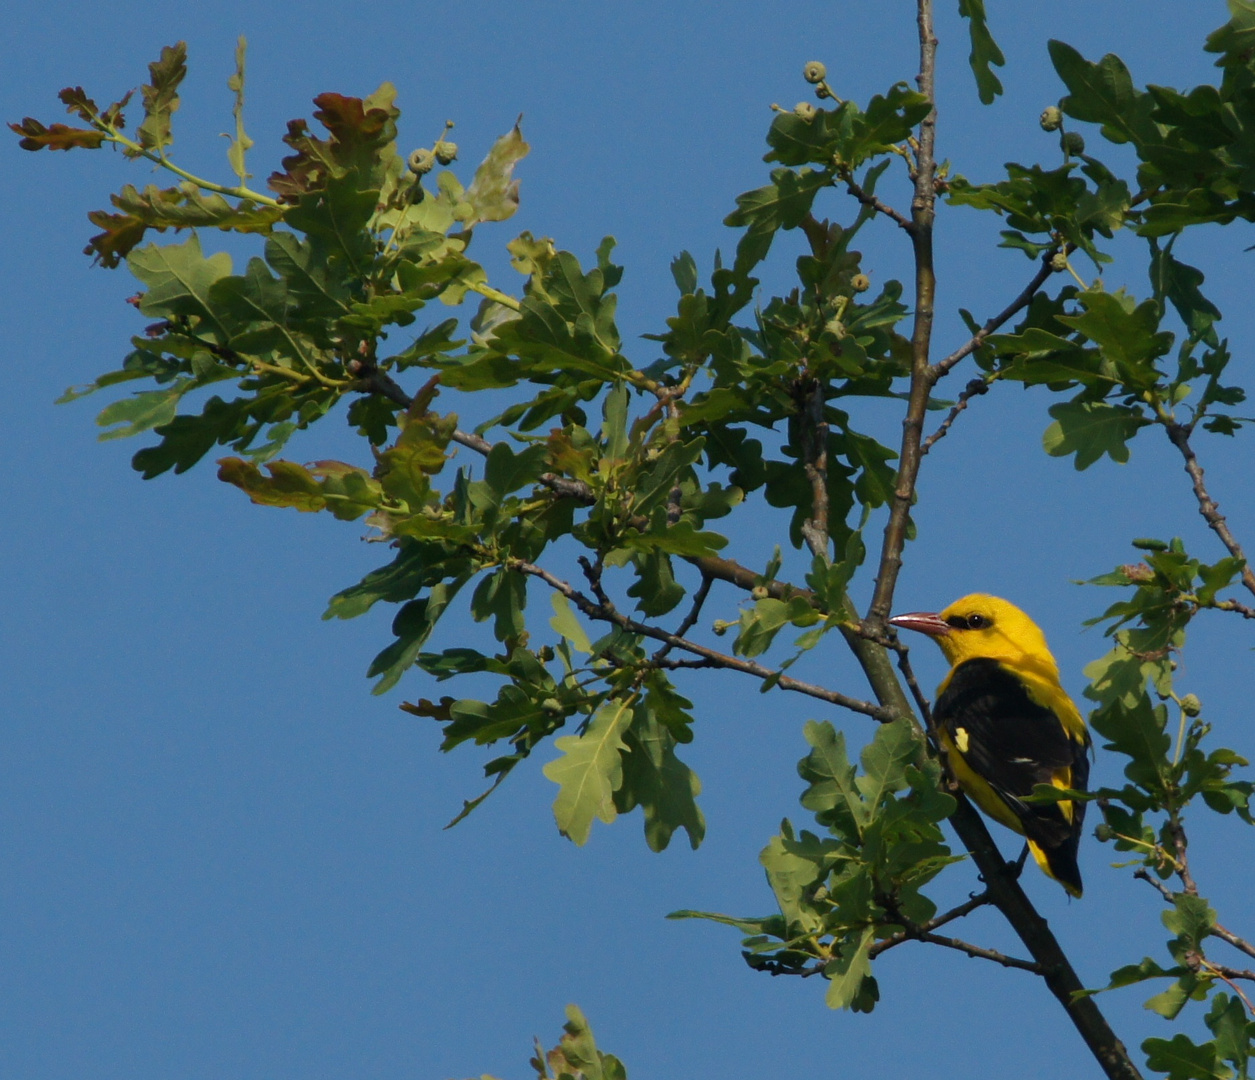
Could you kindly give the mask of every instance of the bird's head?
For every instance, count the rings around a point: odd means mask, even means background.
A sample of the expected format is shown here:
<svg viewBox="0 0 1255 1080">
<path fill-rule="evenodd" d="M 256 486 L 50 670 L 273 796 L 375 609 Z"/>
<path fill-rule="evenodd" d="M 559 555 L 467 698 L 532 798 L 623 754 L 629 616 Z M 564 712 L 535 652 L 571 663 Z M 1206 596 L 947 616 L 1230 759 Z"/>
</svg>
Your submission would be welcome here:
<svg viewBox="0 0 1255 1080">
<path fill-rule="evenodd" d="M 1019 668 L 1035 668 L 1048 677 L 1058 678 L 1057 664 L 1049 651 L 1044 634 L 1026 614 L 1008 601 L 990 595 L 977 593 L 962 597 L 938 613 L 916 612 L 893 617 L 889 621 L 893 626 L 925 633 L 934 639 L 951 666 L 976 658 L 1001 660 Z"/>
</svg>

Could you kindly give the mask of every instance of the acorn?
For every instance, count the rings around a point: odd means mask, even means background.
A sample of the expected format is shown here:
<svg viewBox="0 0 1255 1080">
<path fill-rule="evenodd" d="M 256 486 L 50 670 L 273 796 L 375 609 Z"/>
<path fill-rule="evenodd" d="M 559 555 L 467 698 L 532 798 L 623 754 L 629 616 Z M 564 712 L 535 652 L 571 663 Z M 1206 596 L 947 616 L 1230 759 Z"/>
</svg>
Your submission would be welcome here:
<svg viewBox="0 0 1255 1080">
<path fill-rule="evenodd" d="M 1195 694 L 1191 693 L 1182 697 L 1179 702 L 1182 712 L 1189 717 L 1196 717 L 1200 714 L 1202 709 L 1200 700 Z"/>
<path fill-rule="evenodd" d="M 870 288 L 871 284 L 869 277 L 866 274 L 860 273 L 853 276 L 850 283 L 852 290 L 856 293 L 861 293 L 866 291 Z"/>
<path fill-rule="evenodd" d="M 1063 120 L 1063 115 L 1061 109 L 1057 106 L 1050 106 L 1043 110 L 1040 116 L 1039 121 L 1041 128 L 1046 131 L 1055 131 L 1061 128 Z"/>
<path fill-rule="evenodd" d="M 418 176 L 424 175 L 434 168 L 436 157 L 432 150 L 425 148 L 420 148 L 413 151 L 409 157 L 407 163 L 410 172 Z"/>
<path fill-rule="evenodd" d="M 769 598 L 769 591 L 766 586 L 761 585 L 757 585 L 752 588 L 751 593 L 753 599 L 758 600 Z"/>
<path fill-rule="evenodd" d="M 1065 271 L 1068 267 L 1068 259 L 1066 253 L 1062 251 L 1058 251 L 1051 257 L 1050 264 L 1052 270 L 1056 272 Z"/>
<path fill-rule="evenodd" d="M 801 101 L 795 106 L 793 111 L 797 116 L 806 121 L 812 120 L 818 111 L 816 107 L 811 102 Z"/>
<path fill-rule="evenodd" d="M 453 162 L 457 156 L 458 148 L 456 143 L 446 141 L 442 139 L 435 144 L 434 150 L 435 158 L 441 165 L 446 166 Z"/>
<path fill-rule="evenodd" d="M 1060 141 L 1060 147 L 1065 154 L 1071 156 L 1079 156 L 1083 154 L 1085 150 L 1085 142 L 1082 136 L 1076 132 L 1063 132 Z"/>
<path fill-rule="evenodd" d="M 803 70 L 804 79 L 809 83 L 813 84 L 817 84 L 823 81 L 826 76 L 826 67 L 822 62 L 816 61 L 810 61 L 805 64 Z"/>
</svg>

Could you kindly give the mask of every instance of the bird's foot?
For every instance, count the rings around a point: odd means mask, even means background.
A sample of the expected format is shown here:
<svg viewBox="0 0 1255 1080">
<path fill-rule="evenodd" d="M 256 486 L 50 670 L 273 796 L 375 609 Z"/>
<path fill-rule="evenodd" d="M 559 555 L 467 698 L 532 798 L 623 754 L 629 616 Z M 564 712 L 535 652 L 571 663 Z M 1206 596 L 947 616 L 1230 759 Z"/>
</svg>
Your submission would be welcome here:
<svg viewBox="0 0 1255 1080">
<path fill-rule="evenodd" d="M 1008 875 L 1012 880 L 1018 880 L 1023 870 L 1029 851 L 1029 846 L 1025 844 L 1017 860 L 1007 862 L 1005 867 Z"/>
</svg>

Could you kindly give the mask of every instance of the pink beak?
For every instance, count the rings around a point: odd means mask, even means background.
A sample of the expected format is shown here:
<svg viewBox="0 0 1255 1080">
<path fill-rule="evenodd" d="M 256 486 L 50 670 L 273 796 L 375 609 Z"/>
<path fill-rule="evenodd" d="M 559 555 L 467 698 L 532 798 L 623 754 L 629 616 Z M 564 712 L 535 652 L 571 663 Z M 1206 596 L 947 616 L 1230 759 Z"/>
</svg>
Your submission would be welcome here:
<svg viewBox="0 0 1255 1080">
<path fill-rule="evenodd" d="M 950 633 L 952 628 L 937 613 L 921 612 L 914 612 L 892 617 L 888 620 L 891 625 L 903 629 L 913 630 L 934 637 L 941 637 Z"/>
</svg>

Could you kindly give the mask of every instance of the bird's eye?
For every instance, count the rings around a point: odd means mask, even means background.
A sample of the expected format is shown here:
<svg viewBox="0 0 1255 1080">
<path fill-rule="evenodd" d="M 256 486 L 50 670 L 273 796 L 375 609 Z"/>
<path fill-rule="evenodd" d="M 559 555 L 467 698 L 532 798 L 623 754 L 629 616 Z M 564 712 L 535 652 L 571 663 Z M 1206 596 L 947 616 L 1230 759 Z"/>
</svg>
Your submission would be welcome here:
<svg viewBox="0 0 1255 1080">
<path fill-rule="evenodd" d="M 983 629 L 992 626 L 992 621 L 983 615 L 977 614 L 973 614 L 967 617 L 966 624 L 967 628 L 972 629 Z"/>
</svg>

